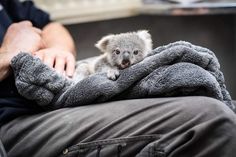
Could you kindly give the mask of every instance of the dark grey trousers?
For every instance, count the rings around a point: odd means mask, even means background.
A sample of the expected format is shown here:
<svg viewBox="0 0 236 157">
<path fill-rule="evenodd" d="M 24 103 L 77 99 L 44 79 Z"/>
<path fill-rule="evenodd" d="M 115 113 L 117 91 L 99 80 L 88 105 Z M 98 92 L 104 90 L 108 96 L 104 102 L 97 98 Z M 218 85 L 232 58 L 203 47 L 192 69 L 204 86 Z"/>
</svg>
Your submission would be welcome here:
<svg viewBox="0 0 236 157">
<path fill-rule="evenodd" d="M 65 108 L 46 113 L 29 116 L 20 117 L 3 126 L 0 131 L 0 137 L 5 147 L 9 157 L 100 157 L 113 157 L 117 156 L 128 157 L 166 157 L 232 157 L 236 156 L 236 116 L 226 105 L 214 99 L 205 97 L 180 97 L 178 98 L 160 98 L 119 101 L 79 107 L 73 108 Z"/>
</svg>

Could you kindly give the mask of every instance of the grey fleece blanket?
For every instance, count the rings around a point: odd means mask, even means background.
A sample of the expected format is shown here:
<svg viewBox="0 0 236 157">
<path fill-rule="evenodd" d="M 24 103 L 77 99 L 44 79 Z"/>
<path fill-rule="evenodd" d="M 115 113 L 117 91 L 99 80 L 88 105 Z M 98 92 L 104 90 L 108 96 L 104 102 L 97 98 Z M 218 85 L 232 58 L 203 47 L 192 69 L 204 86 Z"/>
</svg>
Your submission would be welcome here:
<svg viewBox="0 0 236 157">
<path fill-rule="evenodd" d="M 65 77 L 60 75 L 44 64 L 38 59 L 26 53 L 20 53 L 12 59 L 11 65 L 14 72 L 16 85 L 20 94 L 29 99 L 34 100 L 40 105 L 46 107 L 54 109 L 64 107 L 85 105 L 113 100 L 130 99 L 136 98 L 159 97 L 182 96 L 192 95 L 213 97 L 223 102 L 232 109 L 236 108 L 232 103 L 230 95 L 226 89 L 224 81 L 224 77 L 220 69 L 219 63 L 213 52 L 208 49 L 198 46 L 193 45 L 187 42 L 180 41 L 159 47 L 153 50 L 150 56 L 146 58 L 141 62 L 121 71 L 119 78 L 115 81 L 109 80 L 104 73 L 95 74 L 77 83 L 75 83 Z"/>
</svg>

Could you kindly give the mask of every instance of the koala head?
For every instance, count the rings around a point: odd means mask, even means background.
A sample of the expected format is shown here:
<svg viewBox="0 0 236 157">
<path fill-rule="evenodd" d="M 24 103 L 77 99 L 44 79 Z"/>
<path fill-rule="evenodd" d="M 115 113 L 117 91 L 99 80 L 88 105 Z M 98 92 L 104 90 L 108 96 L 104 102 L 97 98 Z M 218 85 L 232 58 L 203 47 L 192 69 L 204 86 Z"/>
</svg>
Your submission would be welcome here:
<svg viewBox="0 0 236 157">
<path fill-rule="evenodd" d="M 127 68 L 127 67 L 143 60 L 152 49 L 152 42 L 151 35 L 145 30 L 141 30 L 141 31 L 125 33 L 118 34 L 114 35 L 115 34 L 108 35 L 104 37 L 95 44 L 96 47 L 102 52 L 106 54 L 108 62 L 113 66 L 116 66 L 121 69 Z"/>
</svg>

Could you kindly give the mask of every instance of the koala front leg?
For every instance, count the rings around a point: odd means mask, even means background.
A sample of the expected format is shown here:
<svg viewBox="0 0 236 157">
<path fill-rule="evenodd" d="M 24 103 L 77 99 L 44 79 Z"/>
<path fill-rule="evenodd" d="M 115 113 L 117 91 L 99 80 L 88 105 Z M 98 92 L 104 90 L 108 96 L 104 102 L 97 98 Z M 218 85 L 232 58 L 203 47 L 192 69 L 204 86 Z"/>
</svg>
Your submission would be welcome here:
<svg viewBox="0 0 236 157">
<path fill-rule="evenodd" d="M 108 69 L 107 70 L 107 77 L 112 80 L 116 80 L 119 76 L 120 74 L 118 69 L 116 68 L 110 68 Z"/>
<path fill-rule="evenodd" d="M 105 54 L 101 56 L 95 61 L 94 67 L 94 71 L 97 72 L 106 73 L 108 78 L 112 80 L 116 80 L 119 76 L 120 74 L 118 68 L 115 66 L 110 65 L 108 61 L 107 54 Z"/>
</svg>

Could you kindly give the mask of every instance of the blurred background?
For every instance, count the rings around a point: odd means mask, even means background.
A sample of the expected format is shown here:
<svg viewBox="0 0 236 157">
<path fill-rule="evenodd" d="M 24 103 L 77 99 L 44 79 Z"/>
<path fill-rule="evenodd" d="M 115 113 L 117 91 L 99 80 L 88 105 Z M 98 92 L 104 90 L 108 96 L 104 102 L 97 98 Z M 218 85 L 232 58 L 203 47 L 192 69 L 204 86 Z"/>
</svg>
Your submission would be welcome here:
<svg viewBox="0 0 236 157">
<path fill-rule="evenodd" d="M 49 0 L 34 0 L 37 6 L 50 13 L 51 18 L 56 21 L 63 23 L 69 30 L 75 40 L 78 52 L 78 56 L 77 59 L 82 59 L 101 54 L 93 45 L 103 36 L 108 34 L 117 33 L 147 29 L 152 35 L 154 47 L 164 45 L 174 41 L 183 40 L 188 41 L 194 44 L 206 47 L 213 51 L 218 58 L 221 65 L 221 69 L 225 76 L 227 88 L 234 100 L 236 97 L 236 14 L 236 0 Z"/>
</svg>

